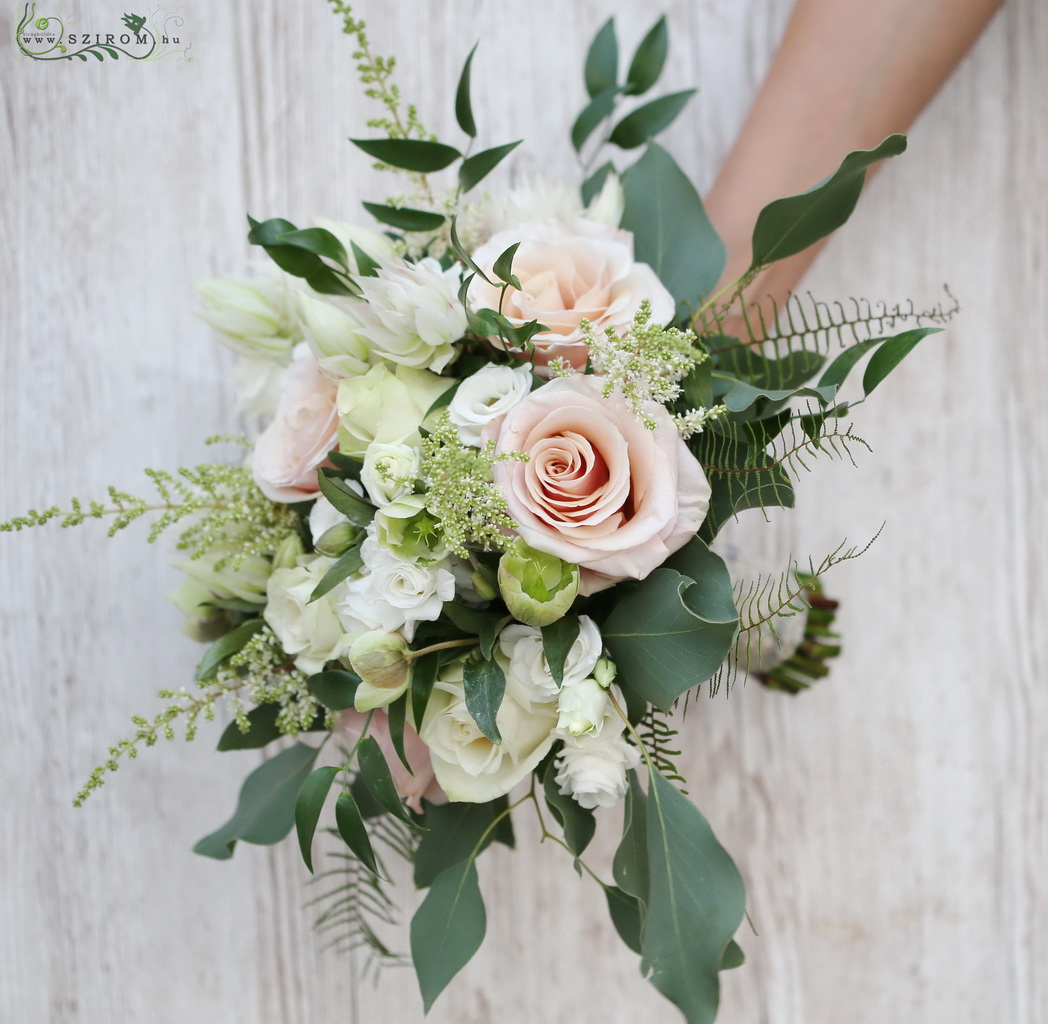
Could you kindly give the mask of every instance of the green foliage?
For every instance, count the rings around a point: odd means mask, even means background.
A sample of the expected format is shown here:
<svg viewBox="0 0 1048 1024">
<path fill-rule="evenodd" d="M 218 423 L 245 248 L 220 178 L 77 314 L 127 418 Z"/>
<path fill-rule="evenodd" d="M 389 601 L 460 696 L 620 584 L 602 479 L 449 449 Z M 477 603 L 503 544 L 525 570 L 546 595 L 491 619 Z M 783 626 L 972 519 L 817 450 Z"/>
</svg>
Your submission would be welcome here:
<svg viewBox="0 0 1048 1024">
<path fill-rule="evenodd" d="M 198 666 L 196 677 L 198 682 L 214 678 L 221 664 L 243 649 L 255 634 L 265 627 L 265 623 L 260 617 L 249 620 L 217 640 L 208 649 Z"/>
<path fill-rule="evenodd" d="M 726 250 L 706 214 L 697 191 L 669 154 L 655 143 L 650 143 L 642 156 L 622 177 L 625 200 L 622 228 L 634 233 L 636 259 L 650 265 L 679 304 L 693 305 L 715 285 L 725 265 Z"/>
<path fill-rule="evenodd" d="M 507 156 L 519 145 L 522 140 L 512 142 L 487 149 L 464 159 L 459 171 L 459 182 L 462 192 L 468 192 L 478 184 Z"/>
<path fill-rule="evenodd" d="M 624 90 L 625 95 L 641 95 L 650 89 L 658 79 L 662 72 L 668 52 L 668 27 L 664 14 L 652 27 L 638 46 L 631 61 Z"/>
<path fill-rule="evenodd" d="M 360 544 L 350 548 L 335 561 L 325 573 L 311 593 L 310 602 L 314 601 L 327 594 L 364 565 Z"/>
<path fill-rule="evenodd" d="M 481 732 L 493 743 L 500 744 L 502 739 L 497 722 L 497 714 L 504 696 L 506 680 L 502 666 L 493 658 L 485 659 L 475 652 L 464 662 L 463 677 L 466 706 Z"/>
<path fill-rule="evenodd" d="M 403 231 L 427 232 L 439 229 L 445 222 L 446 218 L 441 214 L 434 212 L 367 202 L 362 202 L 364 207 L 376 220 Z"/>
<path fill-rule="evenodd" d="M 554 759 L 550 759 L 543 775 L 543 793 L 546 804 L 562 829 L 565 843 L 570 851 L 577 859 L 584 852 L 595 834 L 596 824 L 593 811 L 582 807 L 578 802 L 571 797 L 561 793 L 555 779 L 557 772 Z"/>
<path fill-rule="evenodd" d="M 335 237 L 322 229 L 297 230 L 291 222 L 281 218 L 271 218 L 260 222 L 249 216 L 248 242 L 259 245 L 276 264 L 287 273 L 305 280 L 310 287 L 321 294 L 346 295 L 357 294 L 357 289 L 348 276 L 345 250 Z M 325 256 L 341 265 L 333 268 L 323 261 Z M 328 236 L 326 245 L 317 241 L 321 236 Z"/>
<path fill-rule="evenodd" d="M 753 232 L 751 269 L 755 269 L 805 250 L 844 224 L 858 201 L 868 167 L 882 159 L 900 154 L 906 149 L 906 138 L 902 135 L 891 135 L 873 150 L 850 152 L 831 176 L 804 193 L 772 202 L 760 212 Z"/>
<path fill-rule="evenodd" d="M 475 850 L 477 855 L 494 841 L 500 841 L 512 846 L 512 832 L 502 831 L 502 826 L 509 821 L 508 817 L 498 821 L 498 817 L 507 805 L 503 799 L 481 804 L 459 802 L 440 805 L 426 804 L 423 822 L 430 830 L 420 838 L 414 864 L 414 883 L 418 888 L 429 887 L 439 875 L 469 857 Z"/>
<path fill-rule="evenodd" d="M 682 792 L 687 793 L 683 787 L 686 781 L 677 769 L 674 759 L 681 756 L 682 751 L 676 748 L 676 738 L 679 732 L 669 724 L 669 713 L 651 705 L 637 727 L 640 738 L 651 762 L 664 777 L 681 784 Z"/>
<path fill-rule="evenodd" d="M 609 18 L 601 28 L 591 43 L 584 65 L 584 76 L 586 91 L 591 98 L 616 85 L 618 74 L 618 47 L 613 18 Z"/>
<path fill-rule="evenodd" d="M 668 711 L 680 695 L 714 675 L 725 659 L 735 639 L 738 623 L 730 578 L 722 560 L 696 537 L 662 567 L 657 569 L 619 601 L 602 628 L 605 645 L 619 669 L 624 685 L 663 711 Z"/>
<path fill-rule="evenodd" d="M 576 616 L 566 615 L 541 629 L 544 656 L 551 675 L 558 687 L 562 686 L 565 665 L 569 652 L 580 634 L 580 623 Z"/>
<path fill-rule="evenodd" d="M 588 139 L 600 124 L 609 118 L 614 110 L 620 91 L 617 87 L 613 86 L 594 96 L 581 111 L 573 123 L 570 134 L 571 142 L 576 152 L 580 152 Z M 584 199 L 588 206 L 589 199 Z M 609 170 L 613 166 L 608 164 Z M 594 189 L 593 194 L 598 190 Z"/>
<path fill-rule="evenodd" d="M 202 464 L 192 468 L 183 468 L 174 473 L 150 469 L 144 470 L 157 495 L 153 501 L 108 488 L 111 507 L 95 501 L 86 505 L 74 497 L 67 512 L 54 505 L 42 511 L 30 510 L 25 515 L 0 524 L 0 532 L 16 531 L 58 520 L 62 527 L 77 526 L 89 519 L 113 518 L 107 533 L 112 536 L 151 511 L 162 513 L 152 524 L 147 540 L 152 543 L 165 531 L 176 524 L 188 521 L 177 542 L 177 550 L 187 552 L 192 559 L 211 553 L 218 537 L 236 553 L 216 563 L 216 572 L 228 565 L 235 567 L 252 555 L 270 555 L 285 537 L 298 528 L 298 517 L 290 507 L 270 501 L 257 487 L 248 470 L 240 466 Z"/>
<path fill-rule="evenodd" d="M 697 90 L 690 89 L 661 97 L 639 107 L 627 114 L 615 127 L 609 137 L 609 142 L 623 149 L 633 149 L 645 144 L 668 127 L 674 121 Z"/>
<path fill-rule="evenodd" d="M 462 156 L 458 150 L 446 144 L 431 141 L 401 138 L 387 138 L 385 139 L 349 139 L 352 143 L 369 155 L 392 167 L 422 174 L 438 171 L 447 167 Z"/>
<path fill-rule="evenodd" d="M 357 688 L 361 679 L 354 673 L 347 670 L 333 669 L 311 675 L 306 682 L 310 692 L 319 702 L 332 711 L 341 711 L 353 708 Z"/>
<path fill-rule="evenodd" d="M 469 53 L 463 67 L 456 91 L 455 106 L 456 120 L 463 132 L 473 139 L 477 134 L 475 121 L 473 116 L 470 93 L 471 66 L 477 47 L 476 43 Z"/>
<path fill-rule="evenodd" d="M 310 773 L 318 749 L 300 743 L 296 744 L 267 761 L 249 775 L 242 787 L 234 815 L 225 825 L 202 839 L 193 848 L 196 853 L 216 859 L 229 859 L 238 840 L 261 845 L 271 845 L 283 839 L 294 825 L 296 801 L 300 788 Z"/>
<path fill-rule="evenodd" d="M 424 826 L 419 826 L 409 814 L 396 790 L 388 764 L 376 740 L 368 735 L 360 743 L 357 754 L 360 776 L 374 799 L 389 813 L 398 818 L 411 827 L 425 830 Z"/>
<path fill-rule="evenodd" d="M 657 771 L 649 771 L 646 832 L 649 881 L 641 942 L 643 954 L 642 970 L 654 986 L 680 1008 L 689 1024 L 713 1024 L 719 1001 L 719 972 L 727 948 L 745 915 L 745 891 L 739 872 L 697 808 Z"/>
<path fill-rule="evenodd" d="M 470 858 L 438 875 L 412 920 L 411 927 L 411 943 L 412 957 L 426 1013 L 451 980 L 481 946 L 486 930 L 486 915 L 474 858 Z"/>
<path fill-rule="evenodd" d="M 368 870 L 377 875 L 382 875 L 360 808 L 351 792 L 343 791 L 338 797 L 335 810 L 336 824 L 338 834 L 352 852 Z"/>
<path fill-rule="evenodd" d="M 313 874 L 312 844 L 319 818 L 332 784 L 341 769 L 336 766 L 323 766 L 313 771 L 302 784 L 296 799 L 294 811 L 294 818 L 301 855 L 309 872 Z"/>
</svg>

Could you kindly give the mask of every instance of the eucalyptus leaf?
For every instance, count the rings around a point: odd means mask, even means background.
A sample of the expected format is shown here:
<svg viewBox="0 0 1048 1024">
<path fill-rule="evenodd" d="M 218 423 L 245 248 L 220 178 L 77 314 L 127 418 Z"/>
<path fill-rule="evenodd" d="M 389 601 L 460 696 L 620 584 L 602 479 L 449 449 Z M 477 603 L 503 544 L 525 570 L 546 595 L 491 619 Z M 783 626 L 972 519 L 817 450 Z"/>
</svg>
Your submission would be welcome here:
<svg viewBox="0 0 1048 1024">
<path fill-rule="evenodd" d="M 614 128 L 609 138 L 611 143 L 623 149 L 637 148 L 650 140 L 667 128 L 675 120 L 696 90 L 690 89 L 653 100 L 635 109 L 625 116 Z"/>
<path fill-rule="evenodd" d="M 470 94 L 471 84 L 471 66 L 478 44 L 475 44 L 468 54 L 461 73 L 456 91 L 455 106 L 456 120 L 463 132 L 472 138 L 477 134 L 475 121 L 472 110 Z"/>
<path fill-rule="evenodd" d="M 338 797 L 335 810 L 336 826 L 340 836 L 347 846 L 372 873 L 381 877 L 371 842 L 360 809 L 351 793 L 344 792 Z"/>
<path fill-rule="evenodd" d="M 433 231 L 441 227 L 446 219 L 442 214 L 404 207 L 393 207 L 383 204 L 363 202 L 364 207 L 376 220 L 403 231 L 416 232 L 426 232 Z"/>
<path fill-rule="evenodd" d="M 301 855 L 309 872 L 313 874 L 312 843 L 323 806 L 332 784 L 340 769 L 335 766 L 324 766 L 313 771 L 303 783 L 298 793 L 295 806 L 295 822 Z"/>
<path fill-rule="evenodd" d="M 496 816 L 506 805 L 503 800 L 480 804 L 461 802 L 451 802 L 439 805 L 425 804 L 424 825 L 430 830 L 420 838 L 414 865 L 414 884 L 421 889 L 431 885 L 440 874 L 486 848 L 497 836 L 494 831 L 488 832 Z M 510 820 L 507 815 L 499 824 Z"/>
<path fill-rule="evenodd" d="M 615 166 L 608 160 L 584 181 L 581 187 L 581 198 L 584 206 L 588 207 L 600 193 L 603 188 L 609 174 L 615 173 Z"/>
<path fill-rule="evenodd" d="M 478 184 L 508 155 L 524 140 L 518 140 L 513 142 L 490 148 L 471 156 L 464 160 L 459 170 L 459 182 L 463 192 L 468 192 Z"/>
<path fill-rule="evenodd" d="M 731 412 L 737 413 L 749 409 L 761 398 L 773 403 L 779 403 L 794 397 L 813 397 L 823 405 L 832 401 L 837 392 L 837 385 L 819 386 L 805 386 L 783 389 L 759 388 L 739 380 L 723 396 L 721 400 Z"/>
<path fill-rule="evenodd" d="M 486 931 L 486 914 L 473 858 L 449 869 L 437 877 L 411 922 L 410 934 L 412 959 L 418 979 L 425 1012 L 429 1011 L 437 997 L 480 947 Z"/>
<path fill-rule="evenodd" d="M 392 776 L 384 755 L 377 741 L 370 735 L 362 740 L 357 752 L 358 763 L 361 775 L 368 790 L 378 803 L 397 818 L 414 827 L 419 827 L 405 807 L 395 787 Z"/>
<path fill-rule="evenodd" d="M 626 95 L 641 95 L 653 86 L 662 72 L 668 52 L 668 30 L 665 14 L 652 27 L 637 48 L 632 59 L 627 76 L 625 91 Z"/>
<path fill-rule="evenodd" d="M 629 949 L 638 954 L 642 954 L 641 937 L 643 922 L 643 907 L 638 899 L 615 886 L 606 886 L 604 890 L 612 922 L 618 934 Z"/>
<path fill-rule="evenodd" d="M 649 900 L 642 935 L 642 970 L 654 986 L 680 1008 L 689 1024 L 713 1024 L 719 1001 L 719 971 L 727 948 L 745 915 L 745 890 L 737 868 L 697 808 L 657 771 L 651 771 L 648 802 L 647 841 L 650 876 Z"/>
<path fill-rule="evenodd" d="M 734 969 L 742 966 L 745 962 L 745 954 L 739 945 L 733 940 L 727 944 L 721 960 L 720 969 L 721 971 Z"/>
<path fill-rule="evenodd" d="M 628 787 L 624 801 L 623 834 L 613 859 L 613 876 L 619 888 L 639 901 L 642 906 L 647 903 L 649 887 L 647 844 L 647 797 L 636 769 L 628 773 Z"/>
<path fill-rule="evenodd" d="M 312 674 L 306 681 L 308 690 L 319 702 L 332 711 L 348 710 L 354 706 L 355 694 L 361 678 L 350 671 L 335 669 Z"/>
<path fill-rule="evenodd" d="M 310 596 L 309 602 L 315 601 L 328 593 L 360 568 L 363 564 L 360 544 L 348 550 L 331 565 L 317 584 Z"/>
<path fill-rule="evenodd" d="M 621 226 L 634 234 L 636 260 L 650 265 L 678 304 L 693 305 L 714 287 L 725 265 L 726 253 L 724 245 L 707 217 L 698 193 L 670 155 L 656 143 L 650 143 L 643 156 L 626 171 L 622 180 L 625 204 Z"/>
<path fill-rule="evenodd" d="M 733 646 L 738 627 L 738 613 L 734 604 L 731 581 L 723 561 L 697 538 L 690 541 L 689 576 L 665 566 L 655 570 L 618 604 L 606 621 L 603 632 L 605 644 L 628 686 L 660 709 L 668 712 L 679 695 L 713 676 Z"/>
<path fill-rule="evenodd" d="M 497 723 L 497 715 L 504 696 L 506 681 L 503 669 L 494 659 L 481 660 L 471 657 L 464 664 L 463 677 L 466 707 L 481 731 L 492 743 L 499 744 L 502 739 Z"/>
<path fill-rule="evenodd" d="M 423 174 L 443 170 L 462 155 L 456 148 L 441 143 L 423 140 L 386 138 L 373 140 L 349 139 L 353 144 L 377 160 L 394 167 Z"/>
<path fill-rule="evenodd" d="M 541 629 L 544 656 L 550 672 L 557 686 L 562 686 L 566 661 L 572 647 L 578 638 L 580 631 L 580 623 L 576 616 L 566 615 Z"/>
<path fill-rule="evenodd" d="M 589 48 L 584 67 L 584 79 L 587 92 L 591 98 L 608 89 L 616 86 L 618 74 L 618 48 L 613 17 L 609 18 L 595 36 Z"/>
<path fill-rule="evenodd" d="M 228 658 L 242 650 L 249 640 L 266 625 L 262 618 L 254 618 L 245 622 L 217 640 L 208 648 L 198 666 L 196 676 L 197 681 L 204 681 L 214 676 L 222 663 Z"/>
<path fill-rule="evenodd" d="M 241 788 L 235 812 L 227 823 L 198 842 L 193 849 L 198 854 L 220 860 L 230 859 L 238 840 L 260 845 L 272 845 L 286 837 L 294 825 L 296 800 L 300 787 L 309 774 L 318 751 L 311 746 L 298 743 L 266 761 L 249 775 Z"/>
<path fill-rule="evenodd" d="M 570 796 L 561 793 L 555 778 L 556 774 L 555 759 L 549 761 L 543 776 L 543 792 L 545 800 L 551 812 L 563 829 L 564 840 L 571 852 L 577 857 L 581 856 L 595 835 L 596 823 L 593 811 L 584 808 Z"/>
<path fill-rule="evenodd" d="M 581 150 L 592 133 L 602 122 L 610 116 L 615 106 L 615 101 L 620 90 L 614 86 L 601 92 L 592 98 L 579 114 L 572 126 L 570 136 L 573 147 L 577 153 Z"/>
<path fill-rule="evenodd" d="M 319 468 L 318 473 L 318 483 L 320 491 L 336 509 L 350 520 L 356 526 L 367 527 L 374 517 L 375 509 L 372 505 L 352 490 L 346 482 L 326 468 Z"/>
<path fill-rule="evenodd" d="M 906 148 L 906 136 L 896 134 L 887 137 L 876 149 L 852 152 L 845 157 L 837 171 L 813 188 L 801 194 L 773 201 L 759 213 L 753 232 L 751 270 L 798 253 L 830 234 L 846 222 L 858 200 L 869 166 L 883 159 L 901 154 Z"/>
</svg>

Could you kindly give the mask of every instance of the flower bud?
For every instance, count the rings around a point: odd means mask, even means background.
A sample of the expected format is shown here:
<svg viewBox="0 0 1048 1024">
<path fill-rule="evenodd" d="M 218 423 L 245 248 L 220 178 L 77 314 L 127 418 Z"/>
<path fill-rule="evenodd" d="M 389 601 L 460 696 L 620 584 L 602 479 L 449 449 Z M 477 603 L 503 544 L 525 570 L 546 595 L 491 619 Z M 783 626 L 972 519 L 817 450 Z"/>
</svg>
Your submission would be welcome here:
<svg viewBox="0 0 1048 1024">
<path fill-rule="evenodd" d="M 511 614 L 519 621 L 527 625 L 540 628 L 560 619 L 569 609 L 577 596 L 579 587 L 579 566 L 564 561 L 553 555 L 533 549 L 518 537 L 499 560 L 498 583 L 503 598 Z"/>
<path fill-rule="evenodd" d="M 326 530 L 316 541 L 314 545 L 315 549 L 318 553 L 331 558 L 337 558 L 341 556 L 361 538 L 362 530 L 345 520 Z"/>
<path fill-rule="evenodd" d="M 365 374 L 370 367 L 368 342 L 358 334 L 360 323 L 347 308 L 342 308 L 333 303 L 301 293 L 297 297 L 297 310 L 299 322 L 313 356 L 324 369 L 340 377 L 351 377 Z"/>
<path fill-rule="evenodd" d="M 361 634 L 354 642 L 349 650 L 349 659 L 353 670 L 361 679 L 356 694 L 354 705 L 357 711 L 365 712 L 391 704 L 407 690 L 411 680 L 411 665 L 407 656 L 409 651 L 406 640 L 400 634 L 372 631 Z"/>
<path fill-rule="evenodd" d="M 287 276 L 277 272 L 268 272 L 264 275 L 249 279 L 214 279 L 197 282 L 196 290 L 201 302 L 200 317 L 218 333 L 223 344 L 242 357 L 271 360 L 285 365 L 290 359 L 292 349 L 301 338 L 301 333 L 294 321 L 291 303 L 293 294 Z"/>
<path fill-rule="evenodd" d="M 494 599 L 498 596 L 497 581 L 494 573 L 485 566 L 480 566 L 470 575 L 470 583 L 478 598 L 489 601 Z"/>
<path fill-rule="evenodd" d="M 296 532 L 287 535 L 278 545 L 273 557 L 273 569 L 288 569 L 296 567 L 298 557 L 306 552 L 301 537 Z"/>
<path fill-rule="evenodd" d="M 558 709 L 559 713 L 558 730 L 574 737 L 598 733 L 603 725 L 604 719 L 609 707 L 609 700 L 603 687 L 593 678 L 586 678 L 570 686 L 566 686 L 561 689 L 558 700 Z"/>
<path fill-rule="evenodd" d="M 610 659 L 604 658 L 600 658 L 597 662 L 592 674 L 596 680 L 603 688 L 607 689 L 615 679 L 617 674 L 617 667 Z"/>
</svg>

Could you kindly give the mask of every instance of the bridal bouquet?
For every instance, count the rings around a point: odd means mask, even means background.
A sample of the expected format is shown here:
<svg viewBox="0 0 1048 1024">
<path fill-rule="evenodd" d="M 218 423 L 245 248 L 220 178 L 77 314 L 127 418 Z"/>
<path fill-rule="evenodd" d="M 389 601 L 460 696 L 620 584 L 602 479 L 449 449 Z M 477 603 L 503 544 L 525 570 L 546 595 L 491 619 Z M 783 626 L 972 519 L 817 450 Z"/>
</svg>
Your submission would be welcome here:
<svg viewBox="0 0 1048 1024">
<path fill-rule="evenodd" d="M 805 193 L 769 204 L 756 220 L 750 269 L 716 292 L 726 256 L 695 189 L 655 137 L 683 110 L 691 90 L 639 102 L 658 80 L 668 50 L 666 21 L 656 22 L 621 75 L 613 23 L 603 26 L 585 59 L 586 105 L 570 130 L 585 180 L 486 193 L 480 183 L 520 142 L 477 149 L 468 56 L 454 98 L 462 149 L 431 137 L 391 82 L 392 59 L 373 56 L 362 24 L 337 0 L 369 95 L 383 106 L 370 137 L 352 142 L 402 179 L 401 193 L 365 206 L 377 229 L 322 218 L 303 228 L 281 218 L 251 219 L 248 239 L 271 259 L 271 269 L 250 279 L 201 283 L 202 315 L 239 358 L 234 381 L 244 416 L 263 427 L 242 458 L 169 473 L 149 469 L 155 500 L 110 489 L 109 501 L 29 512 L 4 529 L 109 517 L 113 533 L 156 511 L 150 539 L 177 525 L 184 581 L 174 596 L 192 636 L 209 643 L 191 687 L 162 691 L 163 709 L 114 746 L 76 799 L 79 804 L 120 762 L 183 726 L 188 739 L 223 706 L 229 721 L 218 750 L 271 747 L 271 756 L 245 780 L 233 817 L 194 847 L 206 857 L 230 858 L 238 841 L 270 845 L 294 831 L 310 872 L 318 824 L 330 813 L 343 876 L 322 923 L 346 927 L 380 959 L 395 959 L 380 930 L 397 901 L 382 885 L 391 852 L 410 858 L 423 897 L 410 925 L 411 954 L 426 1010 L 481 944 L 486 924 L 477 863 L 490 843 L 513 845 L 513 816 L 535 813 L 543 833 L 603 890 L 614 927 L 641 959 L 641 972 L 695 1024 L 716 1017 L 719 972 L 743 962 L 735 937 L 746 912 L 741 875 L 681 786 L 671 715 L 705 686 L 712 693 L 747 671 L 771 687 L 796 693 L 823 675 L 839 647 L 818 577 L 857 548 L 755 578 L 731 567 L 711 547 L 724 523 L 746 511 L 793 505 L 796 477 L 814 458 L 845 457 L 864 445 L 845 419 L 923 337 L 935 330 L 910 310 L 789 302 L 770 323 L 741 298 L 759 270 L 836 230 L 853 209 L 869 165 L 905 149 L 901 135 L 845 157 L 837 172 Z M 602 809 L 620 808 L 623 835 L 608 879 L 583 859 Z M 850 372 L 869 353 L 860 386 L 844 398 Z M 595 165 L 605 151 L 636 160 Z"/>
</svg>

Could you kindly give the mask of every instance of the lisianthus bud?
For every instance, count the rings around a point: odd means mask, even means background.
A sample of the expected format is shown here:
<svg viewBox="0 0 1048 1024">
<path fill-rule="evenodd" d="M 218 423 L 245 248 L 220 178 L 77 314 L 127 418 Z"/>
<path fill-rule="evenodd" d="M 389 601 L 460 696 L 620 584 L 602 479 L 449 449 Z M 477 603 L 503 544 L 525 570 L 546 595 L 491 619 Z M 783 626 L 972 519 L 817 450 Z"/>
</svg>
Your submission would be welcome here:
<svg viewBox="0 0 1048 1024">
<path fill-rule="evenodd" d="M 356 694 L 354 705 L 357 711 L 365 712 L 391 704 L 407 690 L 411 680 L 411 665 L 408 659 L 408 645 L 403 636 L 397 633 L 387 633 L 379 631 L 370 631 L 360 635 L 351 646 L 348 657 L 353 670 L 361 679 Z"/>
<path fill-rule="evenodd" d="M 599 732 L 609 707 L 608 697 L 604 689 L 595 679 L 590 677 L 561 689 L 558 699 L 558 709 L 559 713 L 558 730 L 576 737 Z"/>
<path fill-rule="evenodd" d="M 328 557 L 338 558 L 359 541 L 362 535 L 361 529 L 346 521 L 335 525 L 324 532 L 317 540 L 314 545 L 317 552 Z"/>
<path fill-rule="evenodd" d="M 593 675 L 596 680 L 603 688 L 607 689 L 615 679 L 617 674 L 617 666 L 609 659 L 600 657 L 593 671 Z"/>
<path fill-rule="evenodd" d="M 298 557 L 306 552 L 301 538 L 297 532 L 287 535 L 278 545 L 273 557 L 273 569 L 288 569 L 296 567 Z"/>
<path fill-rule="evenodd" d="M 579 571 L 577 566 L 550 554 L 533 549 L 518 537 L 499 560 L 498 583 L 503 599 L 512 615 L 523 624 L 542 628 L 563 617 L 574 601 L 579 589 Z"/>
<path fill-rule="evenodd" d="M 480 566 L 470 575 L 470 583 L 477 596 L 483 600 L 494 600 L 498 595 L 495 574 L 485 566 Z"/>
</svg>

